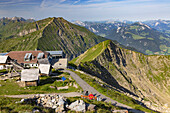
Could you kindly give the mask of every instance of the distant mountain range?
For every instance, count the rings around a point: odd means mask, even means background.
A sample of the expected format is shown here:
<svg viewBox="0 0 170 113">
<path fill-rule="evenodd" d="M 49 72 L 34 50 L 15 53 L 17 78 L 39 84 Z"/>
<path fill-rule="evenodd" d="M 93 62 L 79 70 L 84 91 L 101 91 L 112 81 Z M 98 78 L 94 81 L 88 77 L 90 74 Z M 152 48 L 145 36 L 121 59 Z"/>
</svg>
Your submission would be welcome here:
<svg viewBox="0 0 170 113">
<path fill-rule="evenodd" d="M 10 21 L 16 22 L 15 21 L 21 22 L 21 21 L 34 22 L 36 20 L 32 19 L 25 19 L 21 17 L 10 17 L 12 18 L 8 17 L 2 17 L 4 18 L 0 18 L 1 23 L 3 21 L 7 21 L 5 22 Z"/>
<path fill-rule="evenodd" d="M 152 54 L 160 54 L 169 55 L 170 53 L 170 37 L 168 33 L 169 33 L 169 21 L 165 21 L 157 20 L 158 21 L 153 21 L 137 22 L 133 23 L 129 21 L 119 22 L 121 21 L 113 21 L 93 22 L 84 22 L 78 21 L 72 22 L 75 24 L 86 27 L 88 29 L 98 35 L 105 37 L 109 39 L 118 41 L 120 43 L 125 46 L 129 46 L 132 47 L 145 54 L 151 55 Z"/>
<path fill-rule="evenodd" d="M 145 21 L 142 23 L 146 24 L 151 27 L 159 31 L 164 33 L 169 36 L 170 36 L 170 20 L 152 20 L 148 21 Z"/>
</svg>

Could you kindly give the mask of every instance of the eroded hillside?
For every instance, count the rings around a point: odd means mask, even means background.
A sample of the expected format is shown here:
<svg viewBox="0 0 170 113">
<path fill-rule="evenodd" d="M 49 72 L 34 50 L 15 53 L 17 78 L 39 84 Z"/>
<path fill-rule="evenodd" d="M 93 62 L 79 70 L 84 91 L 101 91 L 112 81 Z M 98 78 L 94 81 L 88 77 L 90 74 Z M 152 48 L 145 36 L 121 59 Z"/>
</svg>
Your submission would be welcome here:
<svg viewBox="0 0 170 113">
<path fill-rule="evenodd" d="M 72 61 L 72 63 L 73 63 L 80 67 L 80 69 L 92 75 L 96 76 L 104 81 L 109 84 L 124 92 L 127 92 L 134 96 L 139 97 L 142 99 L 150 101 L 152 105 L 151 107 L 159 106 L 163 106 L 166 104 L 170 105 L 170 71 L 170 56 L 157 55 L 149 56 L 140 53 L 125 49 L 119 47 L 109 40 L 107 40 L 91 48 L 81 55 Z"/>
</svg>

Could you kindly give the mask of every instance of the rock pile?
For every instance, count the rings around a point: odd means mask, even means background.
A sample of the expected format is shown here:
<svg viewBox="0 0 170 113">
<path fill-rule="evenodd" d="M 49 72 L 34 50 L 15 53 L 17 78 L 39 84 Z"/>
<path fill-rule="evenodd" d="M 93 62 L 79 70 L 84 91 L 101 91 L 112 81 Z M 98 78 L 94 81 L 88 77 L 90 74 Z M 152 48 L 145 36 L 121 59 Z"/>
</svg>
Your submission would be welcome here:
<svg viewBox="0 0 170 113">
<path fill-rule="evenodd" d="M 96 105 L 91 104 L 87 104 L 82 100 L 78 100 L 74 102 L 69 105 L 68 104 L 66 100 L 67 100 L 66 98 L 61 95 L 38 95 L 33 98 L 36 99 L 36 102 L 38 106 L 40 106 L 50 108 L 55 109 L 55 112 L 60 113 L 64 112 L 70 109 L 71 110 L 73 110 L 79 112 L 85 112 L 87 110 L 94 111 L 96 107 Z"/>
<path fill-rule="evenodd" d="M 68 107 L 68 105 L 66 100 L 67 99 L 60 95 L 52 95 L 54 96 L 49 95 L 45 95 L 43 96 L 39 96 L 37 99 L 37 105 L 40 106 L 51 108 L 55 109 L 56 112 L 61 112 L 65 111 L 66 107 Z"/>
</svg>

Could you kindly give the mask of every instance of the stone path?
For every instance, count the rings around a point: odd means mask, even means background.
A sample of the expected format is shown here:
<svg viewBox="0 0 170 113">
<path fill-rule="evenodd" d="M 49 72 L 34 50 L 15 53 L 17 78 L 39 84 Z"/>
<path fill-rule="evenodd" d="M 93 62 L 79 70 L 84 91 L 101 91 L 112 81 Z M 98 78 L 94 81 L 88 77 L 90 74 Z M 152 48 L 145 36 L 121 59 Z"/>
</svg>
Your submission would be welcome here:
<svg viewBox="0 0 170 113">
<path fill-rule="evenodd" d="M 103 98 L 105 102 L 110 102 L 115 106 L 120 107 L 126 109 L 127 109 L 132 112 L 137 113 L 145 113 L 142 111 L 136 110 L 126 105 L 120 103 L 108 97 L 107 97 L 104 95 L 100 93 L 95 89 L 88 84 L 83 80 L 76 74 L 73 72 L 69 70 L 64 70 L 64 72 L 66 72 L 70 73 L 70 77 L 71 75 L 72 77 L 80 86 L 84 91 L 88 91 L 90 93 L 95 94 L 95 96 L 100 96 L 100 98 Z"/>
<path fill-rule="evenodd" d="M 37 95 L 43 96 L 44 95 L 61 95 L 65 97 L 78 97 L 82 95 L 81 93 L 75 92 L 72 92 L 68 93 L 55 93 L 41 94 L 31 94 L 17 95 L 3 95 L 6 97 L 19 98 L 31 98 Z"/>
</svg>

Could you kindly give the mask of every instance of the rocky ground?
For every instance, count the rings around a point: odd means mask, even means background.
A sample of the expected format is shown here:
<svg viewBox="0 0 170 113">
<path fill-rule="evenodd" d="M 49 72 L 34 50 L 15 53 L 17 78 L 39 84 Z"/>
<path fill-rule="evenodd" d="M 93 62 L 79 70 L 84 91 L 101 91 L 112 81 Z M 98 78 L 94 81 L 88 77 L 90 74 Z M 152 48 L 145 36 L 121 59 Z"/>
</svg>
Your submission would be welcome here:
<svg viewBox="0 0 170 113">
<path fill-rule="evenodd" d="M 33 98 L 21 99 L 21 101 L 17 101 L 16 103 L 24 103 L 22 102 L 29 103 L 36 103 L 37 106 L 45 107 L 46 108 L 55 109 L 55 112 L 58 113 L 64 113 L 71 110 L 71 111 L 82 112 L 90 111 L 95 112 L 97 110 L 97 106 L 96 105 L 87 103 L 80 99 L 77 100 L 73 102 L 69 103 L 68 104 L 67 98 L 61 95 L 35 95 Z M 113 110 L 110 112 L 115 112 L 126 113 L 129 111 L 125 110 Z M 36 108 L 32 110 L 34 112 L 32 113 L 36 112 L 40 112 L 38 108 L 37 110 Z"/>
</svg>

